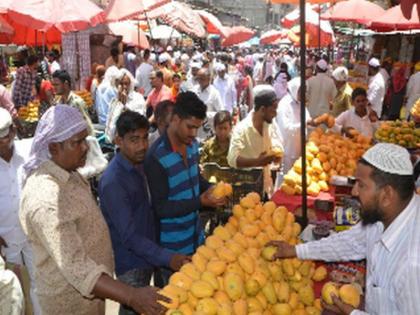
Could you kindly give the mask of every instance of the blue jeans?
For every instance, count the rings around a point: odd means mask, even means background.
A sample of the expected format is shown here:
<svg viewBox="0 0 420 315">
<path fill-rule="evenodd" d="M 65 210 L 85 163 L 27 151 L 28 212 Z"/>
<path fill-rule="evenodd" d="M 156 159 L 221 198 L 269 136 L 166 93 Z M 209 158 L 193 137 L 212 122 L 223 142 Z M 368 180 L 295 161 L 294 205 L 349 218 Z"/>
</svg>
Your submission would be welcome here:
<svg viewBox="0 0 420 315">
<path fill-rule="evenodd" d="M 153 272 L 153 269 L 144 269 L 146 270 L 138 269 L 132 269 L 121 275 L 117 277 L 120 281 L 124 283 L 137 288 L 142 287 L 149 286 Z M 137 314 L 134 310 L 129 307 L 120 304 L 119 315 L 135 315 Z"/>
</svg>

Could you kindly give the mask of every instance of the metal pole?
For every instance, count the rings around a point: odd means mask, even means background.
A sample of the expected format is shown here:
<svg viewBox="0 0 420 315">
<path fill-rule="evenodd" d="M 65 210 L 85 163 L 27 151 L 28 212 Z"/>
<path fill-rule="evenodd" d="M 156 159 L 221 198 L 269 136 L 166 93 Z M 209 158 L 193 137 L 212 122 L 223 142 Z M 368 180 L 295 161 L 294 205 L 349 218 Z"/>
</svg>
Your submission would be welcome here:
<svg viewBox="0 0 420 315">
<path fill-rule="evenodd" d="M 320 56 L 321 54 L 321 6 L 322 5 L 318 4 L 318 8 L 319 12 L 318 17 L 318 52 Z"/>
<path fill-rule="evenodd" d="M 305 149 L 306 143 L 306 104 L 305 106 L 306 94 L 305 74 L 306 66 L 306 35 L 305 12 L 305 0 L 299 0 L 300 14 L 300 74 L 301 84 L 300 89 L 301 123 L 301 136 L 302 168 L 302 216 L 300 219 L 300 223 L 303 229 L 308 225 L 307 211 L 307 192 L 306 169 L 306 153 Z"/>
</svg>

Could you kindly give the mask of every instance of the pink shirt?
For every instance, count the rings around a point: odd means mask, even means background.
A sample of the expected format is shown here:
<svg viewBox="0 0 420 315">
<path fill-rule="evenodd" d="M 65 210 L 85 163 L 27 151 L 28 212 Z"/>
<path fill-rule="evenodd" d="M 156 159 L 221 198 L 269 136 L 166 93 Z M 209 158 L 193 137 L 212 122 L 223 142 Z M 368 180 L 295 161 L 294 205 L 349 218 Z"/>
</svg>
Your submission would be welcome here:
<svg viewBox="0 0 420 315">
<path fill-rule="evenodd" d="M 155 109 L 157 104 L 162 101 L 169 100 L 173 99 L 172 98 L 172 93 L 170 88 L 165 85 L 163 85 L 161 89 L 159 91 L 154 88 L 150 93 L 148 96 L 146 104 L 148 105 L 146 106 L 152 106 L 154 110 Z"/>
<path fill-rule="evenodd" d="M 11 94 L 4 86 L 0 84 L 0 107 L 1 107 L 7 110 L 11 115 L 13 119 L 17 118 L 17 112 L 14 104 L 13 103 Z"/>
</svg>

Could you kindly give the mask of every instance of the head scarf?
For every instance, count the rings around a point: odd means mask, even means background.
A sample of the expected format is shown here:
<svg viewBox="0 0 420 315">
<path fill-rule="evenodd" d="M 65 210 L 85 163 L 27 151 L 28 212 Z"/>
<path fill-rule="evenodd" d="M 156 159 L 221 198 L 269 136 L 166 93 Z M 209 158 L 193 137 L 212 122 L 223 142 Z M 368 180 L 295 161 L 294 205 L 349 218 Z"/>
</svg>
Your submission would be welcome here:
<svg viewBox="0 0 420 315">
<path fill-rule="evenodd" d="M 130 84 L 128 92 L 128 95 L 132 94 L 134 92 L 135 86 L 135 80 L 131 72 L 124 68 L 123 68 L 119 70 L 119 71 L 115 81 L 121 81 L 125 75 L 126 76 L 130 79 Z"/>
<path fill-rule="evenodd" d="M 23 166 L 27 177 L 44 162 L 50 159 L 49 144 L 63 142 L 78 133 L 88 129 L 88 125 L 84 119 L 82 113 L 76 108 L 71 107 L 67 105 L 63 105 L 59 104 L 48 109 L 41 118 L 36 129 L 30 152 L 29 160 Z"/>
<path fill-rule="evenodd" d="M 288 82 L 288 90 L 290 95 L 295 102 L 298 102 L 298 94 L 301 83 L 301 81 L 299 77 L 293 79 Z"/>
</svg>

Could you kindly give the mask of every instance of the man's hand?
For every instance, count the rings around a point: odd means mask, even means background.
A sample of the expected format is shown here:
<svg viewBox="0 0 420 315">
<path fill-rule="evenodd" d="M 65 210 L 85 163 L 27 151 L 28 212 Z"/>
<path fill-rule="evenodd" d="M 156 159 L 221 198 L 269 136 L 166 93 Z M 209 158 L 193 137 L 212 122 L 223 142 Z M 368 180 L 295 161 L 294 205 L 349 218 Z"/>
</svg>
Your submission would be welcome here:
<svg viewBox="0 0 420 315">
<path fill-rule="evenodd" d="M 191 261 L 191 257 L 185 255 L 179 254 L 174 254 L 171 259 L 169 264 L 170 268 L 174 271 L 179 271 L 182 266 L 187 263 Z"/>
<path fill-rule="evenodd" d="M 266 153 L 268 152 L 264 152 L 260 154 L 260 155 L 257 159 L 257 164 L 256 166 L 264 167 L 265 166 L 272 163 L 276 158 L 274 155 L 270 155 Z"/>
<path fill-rule="evenodd" d="M 277 251 L 273 256 L 273 260 L 287 258 L 293 258 L 297 256 L 295 246 L 287 243 L 283 241 L 271 241 L 266 244 L 266 246 L 272 246 L 277 247 Z"/>
<path fill-rule="evenodd" d="M 200 202 L 202 206 L 207 207 L 215 208 L 224 206 L 226 204 L 227 200 L 227 198 L 220 198 L 218 199 L 213 196 L 212 193 L 214 186 L 210 187 L 210 188 L 200 195 Z"/>
<path fill-rule="evenodd" d="M 322 300 L 322 308 L 335 313 L 336 314 L 345 315 L 349 315 L 355 308 L 352 306 L 341 301 L 336 295 L 332 294 L 331 293 L 331 297 L 332 299 L 334 304 L 330 305 L 326 303 Z"/>
<path fill-rule="evenodd" d="M 368 114 L 368 116 L 369 120 L 373 123 L 378 121 L 379 119 L 378 115 L 377 114 L 374 110 L 371 109 Z"/>
<path fill-rule="evenodd" d="M 135 310 L 138 314 L 153 315 L 157 315 L 164 314 L 167 309 L 157 301 L 161 301 L 170 303 L 171 301 L 168 297 L 163 296 L 158 293 L 159 288 L 152 287 L 148 287 L 136 288 L 132 288 L 128 303 L 128 306 Z"/>
</svg>

